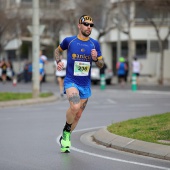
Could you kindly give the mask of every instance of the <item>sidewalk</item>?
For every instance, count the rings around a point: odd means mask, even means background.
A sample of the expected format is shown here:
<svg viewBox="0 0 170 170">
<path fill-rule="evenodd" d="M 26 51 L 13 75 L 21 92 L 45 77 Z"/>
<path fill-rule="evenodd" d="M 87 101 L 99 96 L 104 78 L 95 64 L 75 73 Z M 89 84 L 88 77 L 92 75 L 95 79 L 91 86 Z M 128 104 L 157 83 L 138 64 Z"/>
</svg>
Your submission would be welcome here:
<svg viewBox="0 0 170 170">
<path fill-rule="evenodd" d="M 57 96 L 53 95 L 53 96 L 42 98 L 31 99 L 17 100 L 8 101 L 0 102 L 0 108 L 15 106 L 29 105 L 36 104 L 44 103 L 49 102 L 53 102 L 57 100 L 58 98 Z"/>
<path fill-rule="evenodd" d="M 0 108 L 6 107 L 17 106 L 27 105 L 36 104 L 42 103 L 53 102 L 57 100 L 58 100 L 59 96 L 55 93 L 60 90 L 57 89 L 57 85 L 54 83 L 43 83 L 42 86 L 42 91 L 40 92 L 51 92 L 55 95 L 48 97 L 39 98 L 33 99 L 35 98 L 30 99 L 18 100 L 6 101 L 0 102 Z M 24 93 L 28 93 L 32 92 L 32 83 L 19 83 L 15 86 L 12 85 L 12 82 L 7 82 L 6 84 L 2 84 L 0 81 L 0 92 L 11 92 Z"/>
<path fill-rule="evenodd" d="M 113 134 L 108 131 L 107 128 L 103 128 L 95 132 L 94 136 L 93 134 L 94 141 L 102 145 L 123 151 L 128 152 L 135 153 L 141 155 L 148 156 L 152 157 L 166 160 L 170 160 L 170 146 L 166 145 L 157 144 L 148 142 L 146 142 L 134 139 L 124 137 Z"/>
<path fill-rule="evenodd" d="M 95 132 L 95 133 L 93 136 L 94 141 L 104 146 L 120 150 L 127 152 L 135 153 L 141 155 L 157 158 L 166 160 L 170 160 L 170 146 L 141 141 L 139 140 L 129 138 L 116 135 L 109 132 L 106 127 Z M 148 92 L 155 92 L 159 93 L 160 92 L 165 93 L 165 94 L 170 92 L 170 87 L 169 85 L 165 85 L 163 86 L 154 84 L 150 83 L 152 84 L 141 84 L 137 91 L 140 92 L 140 91 L 143 92 L 147 93 Z M 126 86 L 122 88 L 120 85 L 116 84 L 110 85 L 112 86 L 107 86 L 107 89 L 115 89 L 120 90 L 118 89 L 125 90 L 131 90 L 131 84 L 124 85 Z"/>
</svg>

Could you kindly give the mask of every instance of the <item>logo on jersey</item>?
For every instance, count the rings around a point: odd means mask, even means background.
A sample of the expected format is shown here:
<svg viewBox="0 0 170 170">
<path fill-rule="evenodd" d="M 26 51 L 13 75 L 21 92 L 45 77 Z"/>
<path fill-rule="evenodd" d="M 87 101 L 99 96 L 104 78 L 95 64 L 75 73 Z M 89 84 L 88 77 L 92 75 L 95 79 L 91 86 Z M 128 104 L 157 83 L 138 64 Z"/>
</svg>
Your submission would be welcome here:
<svg viewBox="0 0 170 170">
<path fill-rule="evenodd" d="M 72 58 L 73 60 L 78 59 L 80 59 L 86 61 L 90 61 L 91 56 L 90 58 L 90 56 L 87 56 L 84 54 L 85 55 L 75 54 L 76 53 L 72 54 Z"/>
<path fill-rule="evenodd" d="M 81 49 L 81 52 L 85 52 L 85 49 Z"/>
<path fill-rule="evenodd" d="M 72 59 L 76 59 L 76 54 L 72 54 Z"/>
</svg>

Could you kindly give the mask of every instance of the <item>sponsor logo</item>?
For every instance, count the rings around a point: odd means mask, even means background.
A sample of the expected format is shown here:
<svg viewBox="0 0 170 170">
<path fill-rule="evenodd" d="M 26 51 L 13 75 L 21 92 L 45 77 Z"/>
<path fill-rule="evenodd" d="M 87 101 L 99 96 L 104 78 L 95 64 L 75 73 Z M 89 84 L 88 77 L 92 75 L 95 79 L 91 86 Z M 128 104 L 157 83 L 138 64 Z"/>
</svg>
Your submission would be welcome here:
<svg viewBox="0 0 170 170">
<path fill-rule="evenodd" d="M 85 49 L 81 49 L 81 52 L 85 52 Z"/>
<path fill-rule="evenodd" d="M 77 43 L 78 46 L 87 46 L 88 48 L 88 45 L 86 44 Z"/>
<path fill-rule="evenodd" d="M 90 61 L 91 56 L 90 58 L 90 56 L 86 56 L 84 53 L 83 55 L 77 54 L 73 53 L 75 54 L 72 54 L 72 58 L 73 60 L 78 59 L 85 60 L 86 61 Z"/>
</svg>

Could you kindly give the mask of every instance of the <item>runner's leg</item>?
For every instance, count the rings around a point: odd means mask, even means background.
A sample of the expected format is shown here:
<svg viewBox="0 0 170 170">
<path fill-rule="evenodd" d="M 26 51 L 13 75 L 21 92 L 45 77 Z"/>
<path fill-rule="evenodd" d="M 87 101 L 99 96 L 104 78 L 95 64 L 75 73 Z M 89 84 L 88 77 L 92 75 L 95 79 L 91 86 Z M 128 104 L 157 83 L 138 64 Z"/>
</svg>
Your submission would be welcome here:
<svg viewBox="0 0 170 170">
<path fill-rule="evenodd" d="M 60 95 L 63 95 L 63 79 L 60 77 L 57 78 L 58 81 L 60 93 Z"/>
<path fill-rule="evenodd" d="M 81 117 L 82 113 L 84 110 L 87 104 L 88 100 L 89 99 L 81 99 L 81 106 L 74 119 L 74 123 L 73 121 L 71 128 L 71 131 L 73 131 L 77 125 L 79 120 Z"/>
<path fill-rule="evenodd" d="M 68 124 L 72 124 L 73 123 L 77 113 L 78 113 L 79 110 L 81 106 L 80 95 L 79 97 L 79 92 L 75 87 L 71 87 L 71 88 L 66 89 L 67 98 L 68 98 L 70 105 L 70 106 L 66 113 L 66 120 Z"/>
<path fill-rule="evenodd" d="M 61 148 L 61 152 L 66 152 L 66 153 L 70 152 L 71 140 L 71 127 L 73 123 L 77 113 L 79 111 L 81 104 L 80 100 L 79 91 L 74 87 L 70 87 L 72 88 L 68 88 L 66 91 L 67 96 L 70 104 L 70 106 L 66 113 L 66 123 L 63 130 L 63 133 L 60 139 Z"/>
</svg>

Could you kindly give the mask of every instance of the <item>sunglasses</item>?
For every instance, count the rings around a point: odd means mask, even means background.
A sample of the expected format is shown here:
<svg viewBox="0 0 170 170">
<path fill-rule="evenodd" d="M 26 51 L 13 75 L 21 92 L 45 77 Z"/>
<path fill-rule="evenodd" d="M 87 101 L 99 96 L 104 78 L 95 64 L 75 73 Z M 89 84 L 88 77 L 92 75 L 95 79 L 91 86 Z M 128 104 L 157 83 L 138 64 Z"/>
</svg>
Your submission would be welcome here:
<svg viewBox="0 0 170 170">
<path fill-rule="evenodd" d="M 91 23 L 84 22 L 82 23 L 83 25 L 88 27 L 90 24 L 90 27 L 93 27 L 94 25 L 95 24 Z"/>
</svg>

